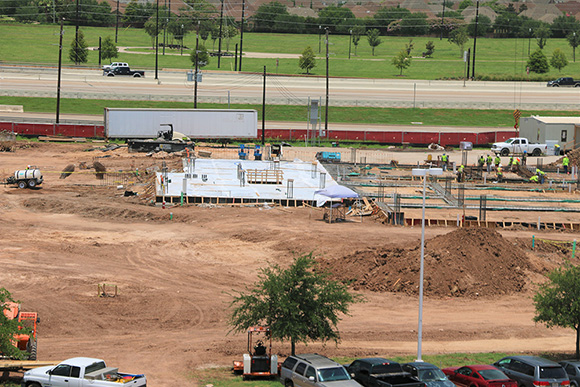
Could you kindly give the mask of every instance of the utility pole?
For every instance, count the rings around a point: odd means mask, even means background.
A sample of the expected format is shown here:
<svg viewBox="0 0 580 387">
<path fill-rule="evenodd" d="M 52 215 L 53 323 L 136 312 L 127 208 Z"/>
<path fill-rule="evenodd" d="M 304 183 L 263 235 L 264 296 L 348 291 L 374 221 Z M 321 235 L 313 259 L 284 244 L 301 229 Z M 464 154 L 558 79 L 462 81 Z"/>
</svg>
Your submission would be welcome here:
<svg viewBox="0 0 580 387">
<path fill-rule="evenodd" d="M 265 142 L 265 109 L 266 89 L 266 66 L 264 66 L 263 75 L 263 93 L 262 114 L 262 146 L 264 146 Z"/>
<path fill-rule="evenodd" d="M 198 21 L 196 36 L 195 60 L 195 64 L 194 83 L 194 108 L 197 108 L 197 100 L 198 78 L 198 72 L 199 50 L 199 31 L 200 21 Z"/>
<path fill-rule="evenodd" d="M 325 115 L 325 133 L 328 134 L 328 116 L 329 94 L 329 33 L 328 28 L 325 28 L 326 44 L 326 92 Z"/>
<path fill-rule="evenodd" d="M 61 19 L 60 31 L 59 44 L 59 53 L 58 68 L 57 91 L 56 117 L 56 121 L 57 125 L 59 123 L 60 103 L 61 79 L 62 57 L 62 52 L 63 30 L 63 19 Z"/>
<path fill-rule="evenodd" d="M 155 79 L 158 80 L 158 40 L 159 28 L 158 30 L 159 24 L 159 0 L 157 0 L 156 5 L 156 24 L 155 51 Z"/>
<path fill-rule="evenodd" d="M 101 37 L 99 37 L 99 45 L 98 52 L 99 50 L 98 55 L 99 55 L 98 58 L 99 67 L 101 67 L 101 61 L 102 57 L 101 56 L 102 48 L 102 44 Z"/>
<path fill-rule="evenodd" d="M 474 81 L 475 77 L 475 73 L 476 55 L 476 44 L 478 29 L 478 18 L 479 4 L 479 0 L 477 0 L 476 7 L 475 29 L 474 40 L 473 52 L 472 71 L 472 78 Z"/>
<path fill-rule="evenodd" d="M 117 0 L 116 9 L 116 21 L 115 38 L 115 43 L 117 43 L 118 36 L 118 32 L 119 14 L 119 0 Z"/>
<path fill-rule="evenodd" d="M 224 0 L 221 0 L 220 22 L 219 36 L 218 51 L 218 62 L 217 66 L 218 70 L 220 68 L 221 56 L 222 35 L 223 25 L 223 10 Z"/>
<path fill-rule="evenodd" d="M 245 0 L 243 0 L 242 3 L 242 11 L 241 22 L 240 41 L 239 62 L 239 71 L 242 71 L 242 63 L 243 43 L 244 24 L 245 10 Z"/>
<path fill-rule="evenodd" d="M 163 45 L 162 55 L 165 55 L 166 39 L 166 35 L 167 25 L 168 21 L 166 17 L 166 22 L 164 24 L 164 32 L 163 41 L 164 47 Z M 167 10 L 167 0 L 165 0 L 165 6 Z"/>
<path fill-rule="evenodd" d="M 440 40 L 442 40 L 443 36 L 444 23 L 445 11 L 445 0 L 443 0 L 443 7 L 442 16 L 441 29 Z"/>
<path fill-rule="evenodd" d="M 349 47 L 349 54 L 348 58 L 351 59 L 351 52 L 352 36 L 352 29 L 348 32 L 350 32 Z"/>
<path fill-rule="evenodd" d="M 79 0 L 76 0 L 76 10 L 75 25 L 76 23 L 75 30 L 75 64 L 79 65 L 78 56 L 78 43 L 79 23 Z"/>
<path fill-rule="evenodd" d="M 321 25 L 319 25 L 319 54 L 321 51 Z"/>
<path fill-rule="evenodd" d="M 235 47 L 235 54 L 234 59 L 235 57 L 234 66 L 234 71 L 238 72 L 237 71 L 238 61 L 238 45 L 236 42 Z"/>
</svg>

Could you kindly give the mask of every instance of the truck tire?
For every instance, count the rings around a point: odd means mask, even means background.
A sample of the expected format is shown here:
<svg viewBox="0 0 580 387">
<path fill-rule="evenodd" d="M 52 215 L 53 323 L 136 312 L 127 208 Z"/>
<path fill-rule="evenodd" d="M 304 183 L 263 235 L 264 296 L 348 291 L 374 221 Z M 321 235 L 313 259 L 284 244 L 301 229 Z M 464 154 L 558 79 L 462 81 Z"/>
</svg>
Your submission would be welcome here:
<svg viewBox="0 0 580 387">
<path fill-rule="evenodd" d="M 293 382 L 290 380 L 286 380 L 285 383 L 285 387 L 294 387 Z"/>
<path fill-rule="evenodd" d="M 580 83 L 576 83 L 575 86 L 576 87 L 580 87 Z"/>
<path fill-rule="evenodd" d="M 510 153 L 509 149 L 507 148 L 503 148 L 500 153 L 501 156 L 505 156 L 504 157 L 509 155 Z"/>
<path fill-rule="evenodd" d="M 552 87 L 559 87 L 559 85 L 557 84 L 553 84 Z"/>
<path fill-rule="evenodd" d="M 139 73 L 135 73 L 133 76 L 133 77 L 138 78 L 142 77 L 141 76 Z"/>
<path fill-rule="evenodd" d="M 35 382 L 30 382 L 32 383 L 28 383 L 27 382 L 26 387 L 41 387 L 41 385 L 39 383 Z"/>
<path fill-rule="evenodd" d="M 29 350 L 29 360 L 37 360 L 37 342 L 35 339 L 34 341 L 30 347 Z"/>
<path fill-rule="evenodd" d="M 532 152 L 531 155 L 534 156 L 540 156 L 542 152 L 541 151 L 539 148 L 535 148 Z"/>
<path fill-rule="evenodd" d="M 18 181 L 17 186 L 18 184 L 18 188 L 23 189 L 27 187 L 27 182 L 24 180 L 20 180 L 22 181 Z"/>
<path fill-rule="evenodd" d="M 109 77 L 113 77 L 116 76 L 112 73 L 108 73 L 107 76 Z"/>
<path fill-rule="evenodd" d="M 31 188 L 35 188 L 36 186 L 37 185 L 35 180 L 33 179 L 32 179 L 28 181 L 28 187 Z"/>
</svg>

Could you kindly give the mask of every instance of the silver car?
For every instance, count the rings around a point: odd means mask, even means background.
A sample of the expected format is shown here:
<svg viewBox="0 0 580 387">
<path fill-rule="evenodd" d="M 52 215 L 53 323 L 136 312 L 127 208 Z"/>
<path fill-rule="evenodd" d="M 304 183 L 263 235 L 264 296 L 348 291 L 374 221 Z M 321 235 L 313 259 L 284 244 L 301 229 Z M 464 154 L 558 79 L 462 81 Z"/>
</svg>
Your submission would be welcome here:
<svg viewBox="0 0 580 387">
<path fill-rule="evenodd" d="M 280 382 L 286 387 L 362 387 L 359 383 L 352 379 L 344 367 L 338 363 L 321 355 L 315 354 L 303 354 L 290 356 L 284 361 L 281 367 L 280 378 Z"/>
</svg>

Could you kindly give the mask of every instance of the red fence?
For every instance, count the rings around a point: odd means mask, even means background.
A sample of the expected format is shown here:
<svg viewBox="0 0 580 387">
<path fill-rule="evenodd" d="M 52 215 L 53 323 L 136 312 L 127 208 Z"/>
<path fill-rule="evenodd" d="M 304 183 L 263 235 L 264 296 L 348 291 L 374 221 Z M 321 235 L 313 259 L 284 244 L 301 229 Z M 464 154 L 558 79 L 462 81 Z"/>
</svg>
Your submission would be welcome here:
<svg viewBox="0 0 580 387">
<path fill-rule="evenodd" d="M 477 145 L 486 145 L 496 142 L 503 141 L 508 138 L 517 136 L 517 131 L 503 131 L 478 133 L 472 132 L 433 132 L 379 131 L 335 130 L 329 130 L 327 139 L 339 141 L 354 140 L 388 144 L 400 144 L 404 143 L 420 145 L 427 145 L 431 143 L 435 143 L 445 146 L 457 146 L 463 141 L 467 141 Z M 104 127 L 100 125 L 47 124 L 39 123 L 24 123 L 0 122 L 0 130 L 13 131 L 18 134 L 35 136 L 39 135 L 46 136 L 58 136 L 79 137 L 100 138 L 104 137 Z M 307 130 L 295 129 L 265 129 L 265 137 L 281 140 L 304 140 L 307 134 Z M 258 137 L 261 137 L 261 130 L 258 130 Z"/>
</svg>

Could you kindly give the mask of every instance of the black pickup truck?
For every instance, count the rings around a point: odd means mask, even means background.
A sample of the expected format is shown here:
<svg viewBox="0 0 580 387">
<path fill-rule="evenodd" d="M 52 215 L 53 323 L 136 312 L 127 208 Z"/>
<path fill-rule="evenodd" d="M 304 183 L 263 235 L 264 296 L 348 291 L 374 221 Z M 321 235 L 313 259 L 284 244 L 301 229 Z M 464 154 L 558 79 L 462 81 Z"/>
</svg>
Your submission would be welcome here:
<svg viewBox="0 0 580 387">
<path fill-rule="evenodd" d="M 562 77 L 552 81 L 548 81 L 547 86 L 550 87 L 580 87 L 580 81 L 574 80 L 573 78 L 569 77 Z"/>
<path fill-rule="evenodd" d="M 363 359 L 357 359 L 347 366 L 348 371 L 354 379 L 365 387 L 426 387 L 424 383 L 413 377 L 407 372 L 403 371 L 402 367 L 398 362 L 383 358 L 367 358 Z"/>
<path fill-rule="evenodd" d="M 145 72 L 141 70 L 131 70 L 129 66 L 115 66 L 110 68 L 106 75 L 109 76 L 113 77 L 111 76 L 123 75 L 137 77 L 143 77 L 145 76 Z"/>
</svg>

